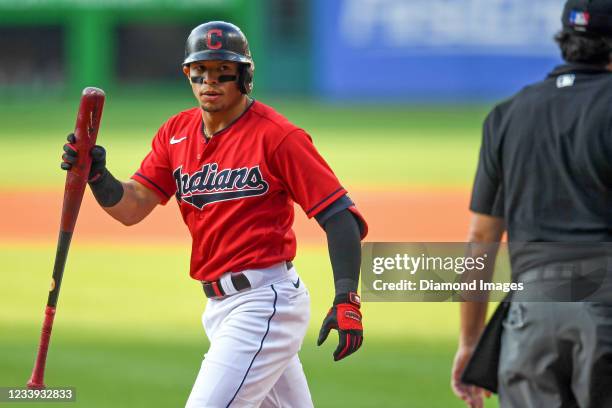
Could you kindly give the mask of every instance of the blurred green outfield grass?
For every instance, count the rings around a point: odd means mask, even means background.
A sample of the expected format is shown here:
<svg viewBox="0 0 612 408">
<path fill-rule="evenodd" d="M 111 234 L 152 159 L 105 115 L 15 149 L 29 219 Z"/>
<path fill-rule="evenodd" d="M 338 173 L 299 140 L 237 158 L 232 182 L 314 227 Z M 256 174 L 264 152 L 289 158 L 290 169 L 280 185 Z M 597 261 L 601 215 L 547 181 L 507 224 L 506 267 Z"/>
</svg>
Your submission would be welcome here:
<svg viewBox="0 0 612 408">
<path fill-rule="evenodd" d="M 174 246 L 140 246 L 136 247 L 77 245 L 71 250 L 56 319 L 46 375 L 47 386 L 76 386 L 78 403 L 58 405 L 69 407 L 178 407 L 184 404 L 208 344 L 201 328 L 200 317 L 205 305 L 200 286 L 188 279 L 188 249 Z M 451 395 L 448 375 L 454 351 L 458 309 L 456 304 L 414 303 L 364 303 L 365 345 L 357 354 L 339 364 L 332 361 L 333 341 L 319 348 L 315 344 L 316 334 L 333 294 L 330 266 L 323 248 L 302 248 L 295 264 L 311 292 L 312 318 L 301 356 L 316 407 L 459 407 L 463 405 Z M 22 386 L 29 377 L 36 350 L 52 260 L 55 249 L 52 244 L 22 245 L 5 243 L 0 249 L 4 274 L 0 294 L 2 305 L 0 309 L 0 386 Z M 23 407 L 46 406 L 42 404 L 18 404 Z"/>
<path fill-rule="evenodd" d="M 342 107 L 278 99 L 270 101 L 264 100 L 311 134 L 317 147 L 330 163 L 345 185 L 375 189 L 387 189 L 407 186 L 442 187 L 466 187 L 472 182 L 480 139 L 480 127 L 486 112 L 485 108 L 453 106 L 439 108 L 389 105 L 359 105 Z M 57 170 L 65 137 L 74 127 L 79 95 L 71 99 L 42 99 L 36 105 L 20 100 L 0 102 L 0 141 L 2 145 L 0 157 L 3 168 L 14 170 L 0 172 L 0 188 L 28 189 L 61 185 L 64 179 L 63 174 Z M 107 148 L 109 168 L 119 177 L 128 177 L 135 171 L 150 146 L 150 141 L 159 127 L 171 115 L 194 105 L 189 94 L 171 94 L 155 99 L 107 96 L 98 142 Z"/>
<path fill-rule="evenodd" d="M 199 319 L 205 305 L 199 286 L 188 278 L 189 248 L 170 246 L 110 246 L 80 245 L 76 236 L 68 262 L 49 357 L 47 377 L 48 385 L 77 387 L 78 403 L 53 405 L 71 407 L 182 407 L 194 379 L 207 344 Z M 312 320 L 301 354 L 316 407 L 461 407 L 449 389 L 449 373 L 456 342 L 458 308 L 456 304 L 372 303 L 364 305 L 366 338 L 364 348 L 343 363 L 332 362 L 333 341 L 317 349 L 314 338 L 333 295 L 332 275 L 324 246 L 300 248 L 296 264 L 312 295 Z M 296 101 L 274 100 L 269 103 L 312 134 L 316 145 L 348 188 L 407 189 L 416 186 L 442 188 L 468 187 L 473 175 L 480 137 L 480 124 L 487 110 L 482 107 L 460 107 L 422 108 L 406 106 L 360 106 L 336 107 Z M 54 243 L 12 242 L 0 239 L 0 267 L 4 276 L 0 288 L 0 386 L 22 386 L 29 377 L 37 345 L 55 249 Z M 72 100 L 40 99 L 35 106 L 22 100 L 0 102 L 0 190 L 60 189 L 65 178 L 58 165 L 65 136 L 74 126 L 78 95 Z M 189 95 L 167 94 L 160 98 L 108 97 L 99 142 L 107 147 L 110 167 L 119 178 L 130 176 L 146 153 L 153 134 L 169 115 L 193 105 Z M 18 404 L 22 407 L 48 406 L 44 404 Z"/>
</svg>

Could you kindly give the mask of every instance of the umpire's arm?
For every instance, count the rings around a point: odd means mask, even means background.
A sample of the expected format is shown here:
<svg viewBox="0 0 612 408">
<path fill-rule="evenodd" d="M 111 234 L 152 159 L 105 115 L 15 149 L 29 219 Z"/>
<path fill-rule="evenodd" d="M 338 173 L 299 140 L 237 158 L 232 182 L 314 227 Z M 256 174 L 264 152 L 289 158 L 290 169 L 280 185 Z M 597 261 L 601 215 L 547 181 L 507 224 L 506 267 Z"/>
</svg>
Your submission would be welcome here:
<svg viewBox="0 0 612 408">
<path fill-rule="evenodd" d="M 493 266 L 498 246 L 490 245 L 501 241 L 505 228 L 504 216 L 505 210 L 503 180 L 503 163 L 500 155 L 503 138 L 503 133 L 500 129 L 501 123 L 501 114 L 499 105 L 490 112 L 483 125 L 483 134 L 477 171 L 472 192 L 470 207 L 472 214 L 468 235 L 468 241 L 473 244 L 471 248 L 481 249 L 485 247 Z M 460 306 L 460 330 L 459 345 L 454 361 L 451 376 L 451 385 L 454 393 L 471 407 L 483 407 L 482 390 L 476 387 L 467 385 L 461 382 L 461 376 L 473 353 L 484 327 L 488 304 L 484 298 L 482 302 L 463 302 Z M 492 273 L 492 268 L 487 272 Z"/>
<path fill-rule="evenodd" d="M 459 346 L 474 348 L 484 327 L 488 303 L 486 302 L 463 302 L 460 306 L 460 333 Z M 476 244 L 491 244 L 500 242 L 506 227 L 502 218 L 481 214 L 473 213 L 468 236 L 468 242 Z M 497 254 L 490 254 L 494 256 Z"/>
<path fill-rule="evenodd" d="M 479 408 L 483 406 L 482 396 L 484 390 L 462 383 L 461 376 L 474 351 L 484 327 L 488 303 L 483 301 L 481 302 L 463 302 L 460 306 L 460 333 L 458 349 L 455 356 L 451 376 L 451 386 L 454 393 L 471 407 Z M 477 213 L 473 213 L 469 229 L 468 242 L 476 244 L 493 244 L 501 241 L 505 229 L 504 218 Z M 495 259 L 496 253 L 489 253 L 490 259 Z M 488 248 L 497 247 L 489 245 L 483 245 Z"/>
</svg>

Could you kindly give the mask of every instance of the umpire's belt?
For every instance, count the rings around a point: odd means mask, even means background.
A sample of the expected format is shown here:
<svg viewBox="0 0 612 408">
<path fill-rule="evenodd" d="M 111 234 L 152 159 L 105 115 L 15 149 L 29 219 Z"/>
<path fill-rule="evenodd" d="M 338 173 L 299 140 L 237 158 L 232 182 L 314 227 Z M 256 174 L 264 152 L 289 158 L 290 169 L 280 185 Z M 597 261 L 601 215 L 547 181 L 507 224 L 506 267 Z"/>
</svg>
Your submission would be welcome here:
<svg viewBox="0 0 612 408">
<path fill-rule="evenodd" d="M 612 275 L 608 268 L 609 261 L 605 258 L 595 258 L 572 262 L 551 264 L 534 268 L 519 274 L 516 280 L 525 284 L 523 289 L 514 294 L 513 301 L 522 302 L 544 302 L 548 301 L 559 302 L 577 302 L 581 301 L 609 303 L 612 299 Z"/>
<path fill-rule="evenodd" d="M 247 273 L 239 272 L 241 273 L 232 273 L 224 274 L 220 279 L 213 281 L 202 281 L 203 289 L 207 298 L 222 298 L 229 295 L 249 289 L 253 286 L 247 277 Z M 286 272 L 294 267 L 291 261 L 286 261 L 280 265 Z M 231 285 L 228 290 L 224 289 L 224 285 Z M 262 269 L 262 273 L 266 273 L 266 271 Z"/>
<path fill-rule="evenodd" d="M 601 279 L 606 276 L 610 276 L 611 272 L 609 272 L 611 259 L 604 257 L 599 258 L 585 259 L 572 262 L 565 262 L 553 263 L 528 270 L 519 274 L 517 280 L 519 282 L 527 283 L 557 279 L 569 280 L 590 277 L 593 279 Z"/>
</svg>

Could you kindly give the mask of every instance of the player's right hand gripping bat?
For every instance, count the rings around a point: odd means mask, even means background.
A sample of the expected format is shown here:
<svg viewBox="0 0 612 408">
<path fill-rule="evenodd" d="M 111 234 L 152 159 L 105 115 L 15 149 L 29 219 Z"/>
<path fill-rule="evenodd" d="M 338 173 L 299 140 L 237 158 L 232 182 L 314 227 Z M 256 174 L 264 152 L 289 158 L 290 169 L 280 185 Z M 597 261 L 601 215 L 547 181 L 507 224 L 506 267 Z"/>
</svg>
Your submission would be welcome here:
<svg viewBox="0 0 612 408">
<path fill-rule="evenodd" d="M 27 384 L 28 388 L 33 389 L 45 388 L 44 381 L 44 373 L 48 348 L 63 274 L 73 232 L 84 194 L 91 165 L 91 159 L 89 152 L 95 144 L 100 123 L 106 94 L 100 89 L 92 87 L 83 89 L 74 133 L 76 138 L 76 147 L 79 152 L 87 152 L 87 154 L 79 154 L 77 161 L 67 173 L 66 177 L 60 229 L 50 291 L 46 308 L 44 321 L 37 355 L 31 378 Z"/>
</svg>

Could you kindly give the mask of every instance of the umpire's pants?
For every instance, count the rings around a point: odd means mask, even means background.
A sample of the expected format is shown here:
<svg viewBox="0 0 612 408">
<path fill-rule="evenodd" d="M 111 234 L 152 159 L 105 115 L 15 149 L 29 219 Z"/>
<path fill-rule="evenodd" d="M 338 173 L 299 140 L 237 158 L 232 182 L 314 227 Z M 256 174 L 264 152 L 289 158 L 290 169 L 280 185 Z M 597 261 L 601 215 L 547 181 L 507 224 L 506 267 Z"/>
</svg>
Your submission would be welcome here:
<svg viewBox="0 0 612 408">
<path fill-rule="evenodd" d="M 563 302 L 534 303 L 517 301 L 512 303 L 504 324 L 499 370 L 499 396 L 501 408 L 612 408 L 612 304 Z"/>
</svg>

